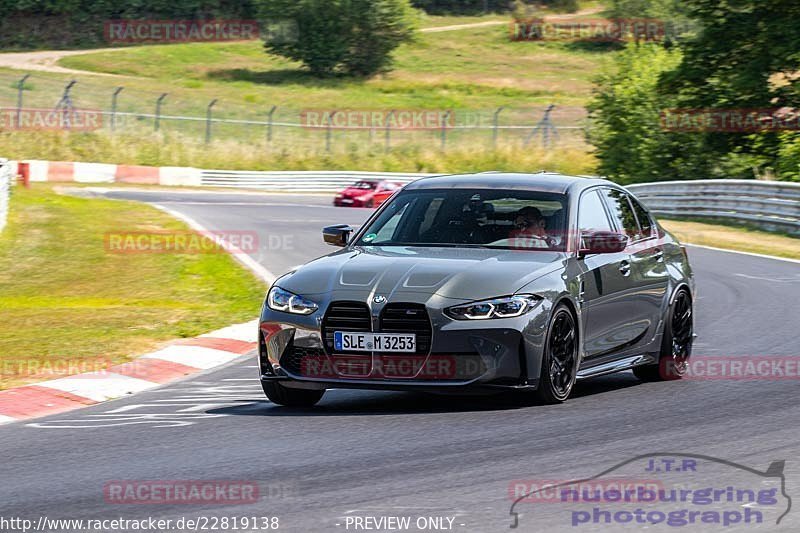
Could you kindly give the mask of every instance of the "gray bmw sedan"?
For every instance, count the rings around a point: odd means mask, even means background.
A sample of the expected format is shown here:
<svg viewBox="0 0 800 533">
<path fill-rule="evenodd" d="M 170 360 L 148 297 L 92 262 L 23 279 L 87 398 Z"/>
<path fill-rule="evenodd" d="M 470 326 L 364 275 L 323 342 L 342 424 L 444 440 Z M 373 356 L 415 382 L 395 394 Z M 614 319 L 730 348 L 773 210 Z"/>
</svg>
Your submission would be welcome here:
<svg viewBox="0 0 800 533">
<path fill-rule="evenodd" d="M 277 278 L 267 295 L 260 316 L 259 368 L 264 392 L 273 403 L 290 406 L 311 406 L 319 401 L 327 388 L 418 390 L 434 392 L 510 392 L 522 401 L 561 402 L 568 398 L 577 380 L 629 369 L 643 380 L 677 379 L 684 375 L 692 349 L 694 281 L 685 249 L 630 192 L 610 181 L 541 172 L 537 174 L 488 173 L 422 178 L 400 189 L 357 230 L 344 224 L 323 229 L 325 242 L 341 248 Z"/>
</svg>

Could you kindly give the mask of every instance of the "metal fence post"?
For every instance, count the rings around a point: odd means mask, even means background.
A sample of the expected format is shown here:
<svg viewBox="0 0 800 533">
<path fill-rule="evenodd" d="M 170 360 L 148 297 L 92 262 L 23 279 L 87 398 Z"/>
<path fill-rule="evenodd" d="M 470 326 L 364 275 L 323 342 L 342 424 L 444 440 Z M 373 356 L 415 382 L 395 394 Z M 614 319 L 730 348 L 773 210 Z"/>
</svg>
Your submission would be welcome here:
<svg viewBox="0 0 800 533">
<path fill-rule="evenodd" d="M 212 114 L 212 110 L 213 106 L 217 103 L 218 99 L 213 99 L 207 107 L 206 120 L 206 124 L 205 143 L 209 144 L 211 140 Z"/>
<path fill-rule="evenodd" d="M 391 110 L 386 119 L 385 132 L 385 152 L 389 152 L 391 148 L 391 120 L 396 112 L 396 110 Z"/>
<path fill-rule="evenodd" d="M 17 124 L 17 128 L 21 129 L 21 116 L 23 101 L 23 97 L 24 85 L 27 80 L 30 76 L 30 74 L 26 74 L 20 79 L 18 83 L 17 106 L 16 120 Z"/>
<path fill-rule="evenodd" d="M 160 126 L 160 120 L 161 108 L 163 100 L 167 97 L 168 93 L 163 93 L 157 100 L 156 105 L 154 125 L 154 130 L 159 132 Z"/>
<path fill-rule="evenodd" d="M 550 139 L 551 133 L 554 138 L 558 138 L 558 133 L 557 129 L 553 124 L 550 116 L 552 111 L 556 106 L 551 103 L 546 109 L 542 118 L 524 141 L 524 145 L 527 146 L 535 135 L 541 132 L 542 136 L 543 148 L 550 148 Z"/>
<path fill-rule="evenodd" d="M 331 150 L 332 130 L 332 126 L 333 118 L 339 111 L 335 111 L 329 115 L 327 123 L 326 134 L 326 152 L 330 152 Z"/>
<path fill-rule="evenodd" d="M 506 109 L 505 106 L 501 106 L 495 111 L 493 119 L 493 148 L 496 149 L 498 140 L 499 130 L 499 116 L 502 111 Z"/>
<path fill-rule="evenodd" d="M 273 139 L 273 116 L 276 110 L 277 106 L 274 104 L 268 113 L 268 119 L 267 140 L 270 144 Z"/>
<path fill-rule="evenodd" d="M 116 118 L 118 95 L 125 88 L 121 86 L 116 88 L 112 95 L 111 111 L 111 115 L 110 128 L 113 133 L 116 128 Z"/>
<path fill-rule="evenodd" d="M 447 121 L 451 115 L 453 111 L 448 110 L 446 114 L 444 115 L 442 124 L 441 137 L 441 148 L 443 151 L 446 150 L 447 134 Z"/>
<path fill-rule="evenodd" d="M 55 111 L 63 110 L 64 124 L 66 129 L 71 129 L 70 113 L 74 113 L 74 106 L 70 94 L 71 90 L 77 82 L 76 80 L 71 80 L 65 87 L 61 98 L 57 104 L 56 103 Z"/>
</svg>

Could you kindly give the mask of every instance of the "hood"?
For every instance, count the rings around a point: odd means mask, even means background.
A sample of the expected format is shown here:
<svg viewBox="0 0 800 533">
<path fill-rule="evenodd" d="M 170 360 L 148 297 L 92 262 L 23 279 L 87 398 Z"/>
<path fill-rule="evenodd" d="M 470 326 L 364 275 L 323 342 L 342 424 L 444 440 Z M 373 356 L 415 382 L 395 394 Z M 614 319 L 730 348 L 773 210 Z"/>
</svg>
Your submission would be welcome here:
<svg viewBox="0 0 800 533">
<path fill-rule="evenodd" d="M 334 253 L 311 262 L 278 280 L 277 284 L 286 290 L 308 296 L 336 292 L 376 293 L 390 298 L 406 293 L 437 294 L 441 297 L 471 301 L 512 294 L 535 279 L 563 266 L 566 256 L 562 252 L 501 250 L 462 248 L 395 247 L 358 247 Z"/>
<path fill-rule="evenodd" d="M 374 189 L 362 189 L 354 187 L 349 187 L 344 189 L 341 193 L 342 197 L 349 198 L 355 198 L 363 196 L 369 196 L 374 194 Z"/>
</svg>

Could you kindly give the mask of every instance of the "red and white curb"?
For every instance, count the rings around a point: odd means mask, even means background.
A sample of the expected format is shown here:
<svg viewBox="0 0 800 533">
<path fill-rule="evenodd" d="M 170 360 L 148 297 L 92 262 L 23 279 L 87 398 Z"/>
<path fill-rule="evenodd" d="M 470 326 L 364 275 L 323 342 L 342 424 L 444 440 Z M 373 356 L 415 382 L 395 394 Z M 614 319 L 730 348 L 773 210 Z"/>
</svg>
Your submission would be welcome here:
<svg viewBox="0 0 800 533">
<path fill-rule="evenodd" d="M 124 183 L 148 185 L 179 186 L 201 186 L 201 170 L 188 167 L 152 167 L 148 166 L 74 162 L 65 162 L 38 160 L 25 160 L 23 161 L 8 161 L 13 175 L 27 174 L 29 182 L 64 182 L 87 183 Z"/>
<path fill-rule="evenodd" d="M 193 338 L 180 340 L 160 350 L 102 371 L 80 374 L 0 391 L 0 424 L 60 413 L 92 405 L 147 390 L 192 374 L 234 361 L 257 346 L 257 320 L 232 326 Z"/>
</svg>

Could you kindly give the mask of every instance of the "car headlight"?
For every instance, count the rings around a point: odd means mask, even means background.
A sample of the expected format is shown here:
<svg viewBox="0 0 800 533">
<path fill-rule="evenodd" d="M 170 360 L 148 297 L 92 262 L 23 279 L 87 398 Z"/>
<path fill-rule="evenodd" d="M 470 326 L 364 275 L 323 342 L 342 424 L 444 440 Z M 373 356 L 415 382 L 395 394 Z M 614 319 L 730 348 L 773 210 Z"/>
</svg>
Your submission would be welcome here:
<svg viewBox="0 0 800 533">
<path fill-rule="evenodd" d="M 294 294 L 274 285 L 269 291 L 267 299 L 268 307 L 273 310 L 302 315 L 310 315 L 318 309 L 317 304 L 301 296 Z"/>
<path fill-rule="evenodd" d="M 449 307 L 444 311 L 447 316 L 457 320 L 479 320 L 509 318 L 521 316 L 536 307 L 542 298 L 532 295 L 516 295 L 512 296 L 480 301 Z"/>
</svg>

